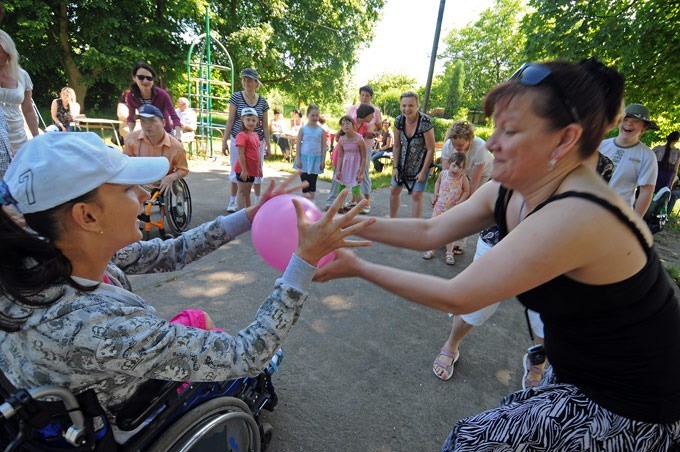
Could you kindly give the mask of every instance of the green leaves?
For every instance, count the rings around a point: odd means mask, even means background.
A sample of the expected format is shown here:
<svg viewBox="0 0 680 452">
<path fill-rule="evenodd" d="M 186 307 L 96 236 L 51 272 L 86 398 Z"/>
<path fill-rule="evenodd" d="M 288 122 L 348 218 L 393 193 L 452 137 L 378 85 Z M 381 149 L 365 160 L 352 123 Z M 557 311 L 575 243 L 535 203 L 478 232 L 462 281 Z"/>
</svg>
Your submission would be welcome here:
<svg viewBox="0 0 680 452">
<path fill-rule="evenodd" d="M 525 18 L 522 28 L 527 35 L 526 55 L 528 59 L 535 60 L 562 58 L 573 60 L 596 56 L 607 64 L 614 65 L 626 76 L 626 103 L 636 102 L 645 104 L 650 108 L 653 117 L 670 116 L 675 118 L 675 125 L 680 111 L 680 34 L 676 31 L 680 18 L 680 2 L 669 0 L 646 0 L 642 1 L 626 0 L 581 0 L 577 1 L 557 0 L 531 0 L 530 4 L 536 11 Z"/>
<path fill-rule="evenodd" d="M 34 96 L 38 105 L 48 105 L 61 87 L 67 84 L 76 89 L 81 105 L 89 90 L 98 103 L 114 105 L 121 90 L 130 84 L 130 70 L 137 60 L 147 60 L 159 73 L 161 85 L 167 87 L 175 96 L 186 92 L 185 72 L 189 43 L 185 37 L 204 34 L 206 4 L 211 16 L 211 29 L 219 35 L 232 57 L 237 75 L 243 67 L 251 66 L 258 69 L 267 89 L 279 89 L 291 94 L 300 102 L 324 102 L 340 98 L 358 49 L 371 40 L 374 24 L 385 0 L 252 0 L 247 2 L 228 0 L 209 2 L 197 0 L 85 0 L 77 2 L 11 0 L 4 2 L 6 15 L 3 27 L 15 40 L 22 58 L 21 62 L 31 75 L 35 85 Z M 94 106 L 85 98 L 85 111 Z"/>
<path fill-rule="evenodd" d="M 457 80 L 464 79 L 462 98 L 456 108 L 455 102 L 447 106 L 447 115 L 453 115 L 456 111 L 448 111 L 463 106 L 473 109 L 479 108 L 484 97 L 490 89 L 507 78 L 521 63 L 523 58 L 518 50 L 524 47 L 525 38 L 519 29 L 520 22 L 525 12 L 522 2 L 518 0 L 497 0 L 494 6 L 482 12 L 478 20 L 467 26 L 449 33 L 444 40 L 446 47 L 442 57 L 447 61 L 445 65 L 448 83 L 453 83 L 454 92 L 447 95 L 459 96 L 458 88 L 460 81 L 453 81 L 455 63 L 460 60 L 464 66 L 463 73 L 455 76 Z M 463 69 L 459 67 L 459 72 Z"/>
</svg>

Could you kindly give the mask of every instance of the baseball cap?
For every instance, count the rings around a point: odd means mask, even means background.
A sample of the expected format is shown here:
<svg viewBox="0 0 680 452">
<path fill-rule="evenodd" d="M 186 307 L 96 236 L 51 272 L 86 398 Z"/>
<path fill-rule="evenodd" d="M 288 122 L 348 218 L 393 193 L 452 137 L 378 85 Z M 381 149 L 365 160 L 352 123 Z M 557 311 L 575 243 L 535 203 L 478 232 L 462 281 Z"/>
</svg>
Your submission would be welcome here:
<svg viewBox="0 0 680 452">
<path fill-rule="evenodd" d="M 63 204 L 85 194 L 106 183 L 126 185 L 146 184 L 157 181 L 164 177 L 169 169 L 169 160 L 161 157 L 130 157 L 117 150 L 107 146 L 95 132 L 62 133 L 42 134 L 30 140 L 23 145 L 9 166 L 0 185 L 3 204 L 14 204 L 22 214 L 41 212 Z"/>
<path fill-rule="evenodd" d="M 654 130 L 659 130 L 658 125 L 654 122 L 650 120 L 650 113 L 649 109 L 645 106 L 641 104 L 634 103 L 626 106 L 625 111 L 625 117 L 632 117 L 643 121 L 647 124 L 647 128 Z"/>
<path fill-rule="evenodd" d="M 254 69 L 250 68 L 244 68 L 241 73 L 241 77 L 247 77 L 252 79 L 258 82 L 259 86 L 263 86 L 262 82 L 260 81 L 258 72 Z"/>
<path fill-rule="evenodd" d="M 164 119 L 163 113 L 156 107 L 150 104 L 144 104 L 139 108 L 138 112 L 138 116 L 147 118 L 151 118 L 155 116 L 160 117 L 158 118 Z"/>
<path fill-rule="evenodd" d="M 241 114 L 240 116 L 242 117 L 251 115 L 254 116 L 258 116 L 258 115 L 257 111 L 253 108 L 249 107 L 246 107 L 242 109 Z"/>
</svg>

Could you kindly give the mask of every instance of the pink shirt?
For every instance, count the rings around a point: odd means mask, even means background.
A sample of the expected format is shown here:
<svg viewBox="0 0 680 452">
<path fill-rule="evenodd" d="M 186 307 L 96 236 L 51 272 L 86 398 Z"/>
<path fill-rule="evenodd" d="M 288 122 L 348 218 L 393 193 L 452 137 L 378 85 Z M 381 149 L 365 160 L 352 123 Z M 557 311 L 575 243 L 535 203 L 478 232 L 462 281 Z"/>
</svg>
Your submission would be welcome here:
<svg viewBox="0 0 680 452">
<path fill-rule="evenodd" d="M 258 134 L 255 132 L 240 131 L 236 136 L 235 143 L 238 148 L 245 148 L 245 153 L 246 169 L 248 173 L 249 177 L 261 177 L 259 153 L 260 141 Z M 240 160 L 237 160 L 234 170 L 237 174 L 242 172 Z"/>
</svg>

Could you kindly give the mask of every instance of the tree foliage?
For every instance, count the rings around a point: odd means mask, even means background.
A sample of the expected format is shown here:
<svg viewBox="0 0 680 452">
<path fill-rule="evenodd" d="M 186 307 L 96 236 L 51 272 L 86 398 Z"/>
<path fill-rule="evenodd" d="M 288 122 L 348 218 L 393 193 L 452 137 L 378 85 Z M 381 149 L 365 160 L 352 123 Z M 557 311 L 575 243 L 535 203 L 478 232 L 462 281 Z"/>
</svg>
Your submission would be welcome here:
<svg viewBox="0 0 680 452">
<path fill-rule="evenodd" d="M 115 90 L 112 94 L 115 99 L 122 88 L 130 83 L 130 71 L 136 60 L 148 60 L 162 76 L 173 81 L 184 68 L 178 64 L 187 46 L 181 36 L 184 29 L 184 21 L 195 21 L 199 14 L 197 2 L 190 2 L 134 0 L 69 2 L 62 0 L 34 1 L 26 0 L 5 1 L 6 16 L 2 27 L 14 38 L 22 58 L 21 63 L 30 73 L 35 85 L 34 95 L 42 103 L 48 103 L 61 86 L 67 84 L 75 89 L 80 102 L 85 98 L 89 89 L 98 86 L 102 89 Z M 102 97 L 98 92 L 93 97 Z"/>
<path fill-rule="evenodd" d="M 245 2 L 238 0 L 207 2 L 200 0 L 85 0 L 78 2 L 59 0 L 34 1 L 28 0 L 10 0 L 5 2 L 6 15 L 3 27 L 15 40 L 22 58 L 21 63 L 29 72 L 34 80 L 36 99 L 48 103 L 62 85 L 67 84 L 75 89 L 81 102 L 86 95 L 96 99 L 107 97 L 115 99 L 122 89 L 130 83 L 130 70 L 137 60 L 146 60 L 162 75 L 161 84 L 184 92 L 185 63 L 189 46 L 186 37 L 197 36 L 204 32 L 205 6 L 209 6 L 212 28 L 231 54 L 237 74 L 245 66 L 257 68 L 267 88 L 279 88 L 303 102 L 319 102 L 339 99 L 359 49 L 371 40 L 373 27 L 385 0 L 314 0 L 256 0 Z"/>
<path fill-rule="evenodd" d="M 677 29 L 680 22 L 680 3 L 674 0 L 531 0 L 530 5 L 536 10 L 525 18 L 522 28 L 527 37 L 526 53 L 529 58 L 535 60 L 554 58 L 563 58 L 574 60 L 596 56 L 606 63 L 615 65 L 626 77 L 626 101 L 643 103 L 650 107 L 655 117 L 666 113 L 677 118 L 680 108 L 680 36 Z"/>
<path fill-rule="evenodd" d="M 472 109 L 478 108 L 487 92 L 494 86 L 507 78 L 522 62 L 521 50 L 524 46 L 525 38 L 520 32 L 520 24 L 525 12 L 525 8 L 521 0 L 496 0 L 493 6 L 483 11 L 477 21 L 462 28 L 450 32 L 445 38 L 445 50 L 442 57 L 446 60 L 445 66 L 447 70 L 459 60 L 464 63 L 464 94 L 461 105 Z"/>
<path fill-rule="evenodd" d="M 399 98 L 403 92 L 416 89 L 417 85 L 416 79 L 402 74 L 384 73 L 379 75 L 376 79 L 371 79 L 368 83 L 374 91 L 373 103 L 378 106 L 385 115 L 395 117 L 400 113 L 400 103 Z M 356 93 L 357 97 L 358 100 L 358 93 Z"/>
</svg>

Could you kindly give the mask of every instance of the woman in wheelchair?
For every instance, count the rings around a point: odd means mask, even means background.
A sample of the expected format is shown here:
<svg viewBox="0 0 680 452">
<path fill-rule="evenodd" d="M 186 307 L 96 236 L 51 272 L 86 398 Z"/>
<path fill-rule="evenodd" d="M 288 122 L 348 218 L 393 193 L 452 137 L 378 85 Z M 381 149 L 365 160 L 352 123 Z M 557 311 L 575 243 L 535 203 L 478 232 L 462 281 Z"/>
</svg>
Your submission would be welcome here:
<svg viewBox="0 0 680 452">
<path fill-rule="evenodd" d="M 44 134 L 29 141 L 13 161 L 0 184 L 0 194 L 4 206 L 11 205 L 23 214 L 28 229 L 17 225 L 2 208 L 0 212 L 0 242 L 4 244 L 0 259 L 0 367 L 11 384 L 19 388 L 36 388 L 43 385 L 59 385 L 79 394 L 92 388 L 109 419 L 147 379 L 178 381 L 221 381 L 258 374 L 265 369 L 298 318 L 319 259 L 336 248 L 366 246 L 367 241 L 350 241 L 346 239 L 372 222 L 350 225 L 363 204 L 336 220 L 332 219 L 346 196 L 339 196 L 336 205 L 317 223 L 306 223 L 301 206 L 295 202 L 298 215 L 299 245 L 282 277 L 276 280 L 273 291 L 261 305 L 253 322 L 235 335 L 171 323 L 157 316 L 154 309 L 133 293 L 126 274 L 173 271 L 209 253 L 250 229 L 251 223 L 261 204 L 274 196 L 300 189 L 288 186 L 294 176 L 278 187 L 273 182 L 258 204 L 197 227 L 172 240 L 140 241 L 138 214 L 149 194 L 138 185 L 156 181 L 168 173 L 168 160 L 150 157 L 131 158 L 106 146 L 95 133 Z"/>
</svg>

